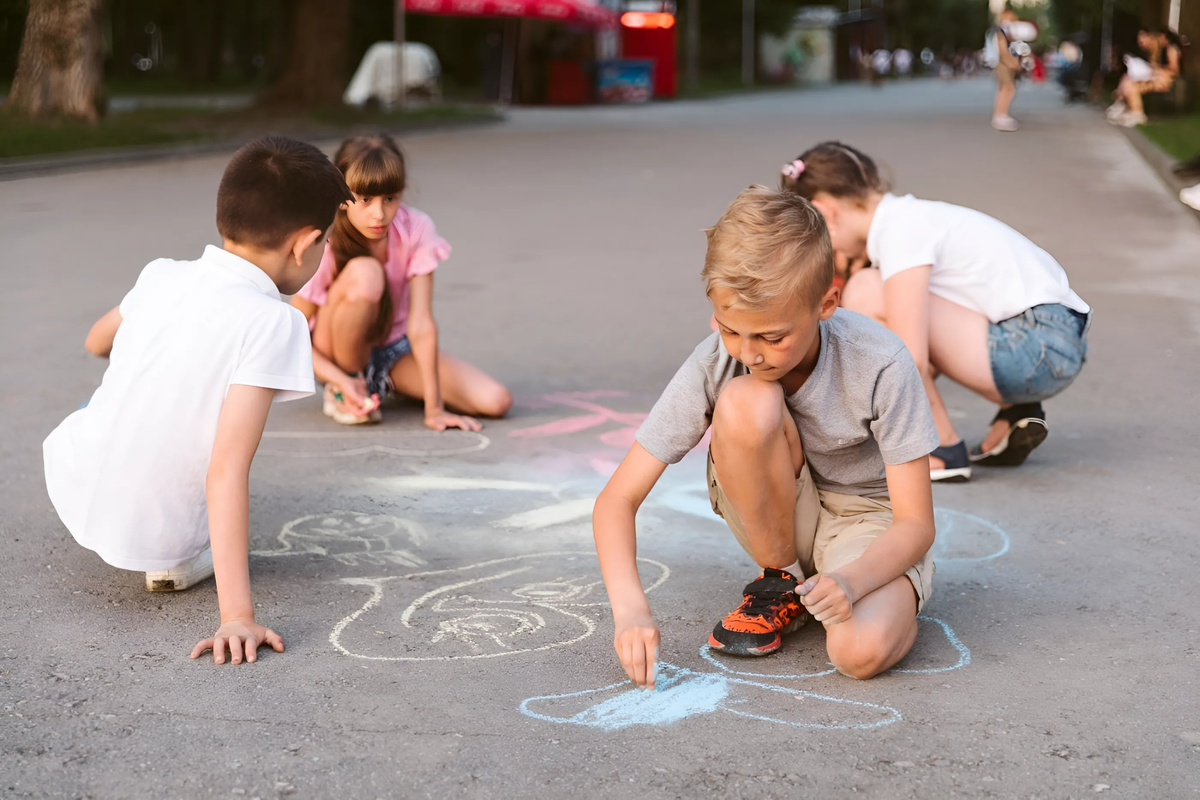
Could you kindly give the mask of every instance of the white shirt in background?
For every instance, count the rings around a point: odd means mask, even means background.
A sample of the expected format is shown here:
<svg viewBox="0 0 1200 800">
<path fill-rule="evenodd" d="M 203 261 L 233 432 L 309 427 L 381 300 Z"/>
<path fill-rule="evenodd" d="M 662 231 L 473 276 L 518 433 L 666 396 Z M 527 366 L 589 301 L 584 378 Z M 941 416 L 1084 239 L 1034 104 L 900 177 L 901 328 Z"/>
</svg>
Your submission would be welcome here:
<svg viewBox="0 0 1200 800">
<path fill-rule="evenodd" d="M 867 238 L 867 254 L 885 282 L 895 274 L 914 267 L 930 266 L 930 293 L 985 315 L 993 324 L 1012 317 L 1040 304 L 1060 304 L 1084 314 L 1091 309 L 1069 286 L 1066 272 L 1052 256 L 1011 227 L 979 211 L 942 202 L 922 200 L 909 195 L 899 197 L 889 193 L 878 203 Z"/>
<path fill-rule="evenodd" d="M 117 568 L 143 571 L 167 569 L 198 554 L 209 542 L 205 481 L 219 417 L 229 385 L 238 384 L 276 389 L 276 402 L 313 394 L 314 382 L 310 337 L 306 320 L 298 310 L 284 303 L 274 282 L 255 265 L 220 248 L 210 245 L 197 262 L 160 259 L 147 265 L 119 307 L 122 319 L 102 382 L 87 406 L 70 415 L 50 434 L 43 445 L 47 490 L 60 518 L 78 542 Z"/>
</svg>

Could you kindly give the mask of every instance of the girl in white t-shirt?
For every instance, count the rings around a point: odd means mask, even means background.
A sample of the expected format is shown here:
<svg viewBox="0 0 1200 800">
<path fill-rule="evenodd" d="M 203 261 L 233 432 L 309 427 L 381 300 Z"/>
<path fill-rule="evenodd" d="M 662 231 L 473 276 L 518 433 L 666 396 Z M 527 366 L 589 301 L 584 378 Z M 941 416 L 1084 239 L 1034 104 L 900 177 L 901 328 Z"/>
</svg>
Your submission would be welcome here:
<svg viewBox="0 0 1200 800">
<path fill-rule="evenodd" d="M 482 427 L 474 416 L 501 417 L 511 408 L 512 397 L 503 385 L 476 367 L 441 351 L 432 309 L 433 271 L 450 255 L 450 245 L 438 235 L 432 220 L 426 214 L 400 202 L 407 180 L 405 160 L 397 144 L 386 134 L 353 136 L 342 143 L 334 158 L 356 200 L 339 209 L 319 270 L 291 301 L 309 320 L 316 377 L 325 384 L 324 411 L 337 422 L 348 425 L 379 421 L 379 396 L 399 393 L 424 401 L 426 426 L 440 431 L 452 428 L 475 431 Z"/>
<path fill-rule="evenodd" d="M 942 444 L 930 457 L 933 480 L 968 480 L 972 465 L 1018 466 L 1045 439 L 1048 429 L 1041 401 L 1060 393 L 1076 378 L 1086 358 L 1091 309 L 1069 287 L 1066 273 L 1053 257 L 1004 223 L 967 207 L 891 194 L 871 157 L 839 142 L 824 142 L 783 167 L 782 187 L 806 198 L 825 215 L 834 248 L 852 259 L 866 255 L 877 269 L 861 270 L 850 279 L 843 293 L 843 306 L 880 320 L 904 340 L 922 373 Z M 1001 407 L 982 443 L 970 452 L 954 428 L 934 381 L 942 373 Z"/>
</svg>

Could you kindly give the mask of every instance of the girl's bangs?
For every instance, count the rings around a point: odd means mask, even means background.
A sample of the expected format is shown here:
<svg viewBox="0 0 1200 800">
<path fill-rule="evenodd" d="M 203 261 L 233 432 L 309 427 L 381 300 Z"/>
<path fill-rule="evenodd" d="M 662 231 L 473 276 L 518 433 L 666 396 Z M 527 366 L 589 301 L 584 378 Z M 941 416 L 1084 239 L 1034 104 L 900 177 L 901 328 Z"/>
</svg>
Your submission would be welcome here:
<svg viewBox="0 0 1200 800">
<path fill-rule="evenodd" d="M 361 196 L 370 197 L 398 194 L 402 192 L 405 183 L 404 166 L 402 160 L 392 152 L 379 147 L 367 153 L 349 166 L 344 177 L 347 185 L 352 191 Z"/>
</svg>

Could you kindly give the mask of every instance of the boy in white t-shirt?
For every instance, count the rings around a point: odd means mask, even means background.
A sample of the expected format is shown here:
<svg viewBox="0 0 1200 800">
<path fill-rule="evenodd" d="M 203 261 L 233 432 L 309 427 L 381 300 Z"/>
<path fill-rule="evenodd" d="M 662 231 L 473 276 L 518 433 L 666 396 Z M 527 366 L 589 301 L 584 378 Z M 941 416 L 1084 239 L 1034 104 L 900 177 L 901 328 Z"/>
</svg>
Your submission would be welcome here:
<svg viewBox="0 0 1200 800">
<path fill-rule="evenodd" d="M 216 663 L 224 663 L 227 645 L 233 662 L 255 661 L 258 646 L 266 644 L 282 653 L 283 639 L 255 621 L 248 566 L 248 476 L 271 403 L 306 396 L 315 391 L 310 339 L 304 316 L 281 300 L 281 293 L 293 294 L 315 273 L 321 259 L 325 235 L 340 204 L 353 199 L 339 172 L 316 147 L 283 137 L 265 136 L 244 146 L 231 159 L 218 188 L 216 221 L 223 247 L 209 246 L 198 261 L 155 260 L 145 267 L 131 292 L 93 326 L 85 345 L 90 352 L 111 358 L 101 384 L 91 399 L 50 434 L 43 446 L 48 495 L 75 540 L 117 568 L 144 571 L 150 591 L 178 591 L 216 574 L 221 623 L 217 632 L 194 647 L 192 658 L 211 648 Z"/>
<path fill-rule="evenodd" d="M 889 193 L 872 158 L 839 142 L 826 142 L 812 148 L 783 168 L 782 187 L 807 199 L 826 216 L 834 248 L 851 259 L 866 255 L 877 269 L 862 269 L 847 282 L 842 306 L 880 320 L 903 339 L 921 370 L 941 442 L 930 458 L 932 480 L 969 480 L 972 465 L 1017 466 L 1046 438 L 1048 430 L 1042 402 L 1066 389 L 1076 379 L 1086 359 L 1091 309 L 1070 287 L 1065 271 L 1050 254 L 1004 223 L 973 209 Z M 981 444 L 970 451 L 956 432 L 934 381 L 942 373 L 1001 407 Z"/>
</svg>

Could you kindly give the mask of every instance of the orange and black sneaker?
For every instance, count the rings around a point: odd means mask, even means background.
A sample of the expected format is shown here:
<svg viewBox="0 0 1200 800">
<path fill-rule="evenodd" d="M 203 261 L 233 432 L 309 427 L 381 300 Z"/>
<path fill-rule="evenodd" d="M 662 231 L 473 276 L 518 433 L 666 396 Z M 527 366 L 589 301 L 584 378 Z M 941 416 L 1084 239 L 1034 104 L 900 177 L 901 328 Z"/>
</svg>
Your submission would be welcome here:
<svg viewBox="0 0 1200 800">
<path fill-rule="evenodd" d="M 765 567 L 763 574 L 744 588 L 744 598 L 740 606 L 715 627 L 709 641 L 709 647 L 728 654 L 742 656 L 761 656 L 771 654 L 780 648 L 782 634 L 797 630 L 807 619 L 807 613 L 794 592 L 800 582 L 788 572 Z"/>
</svg>

